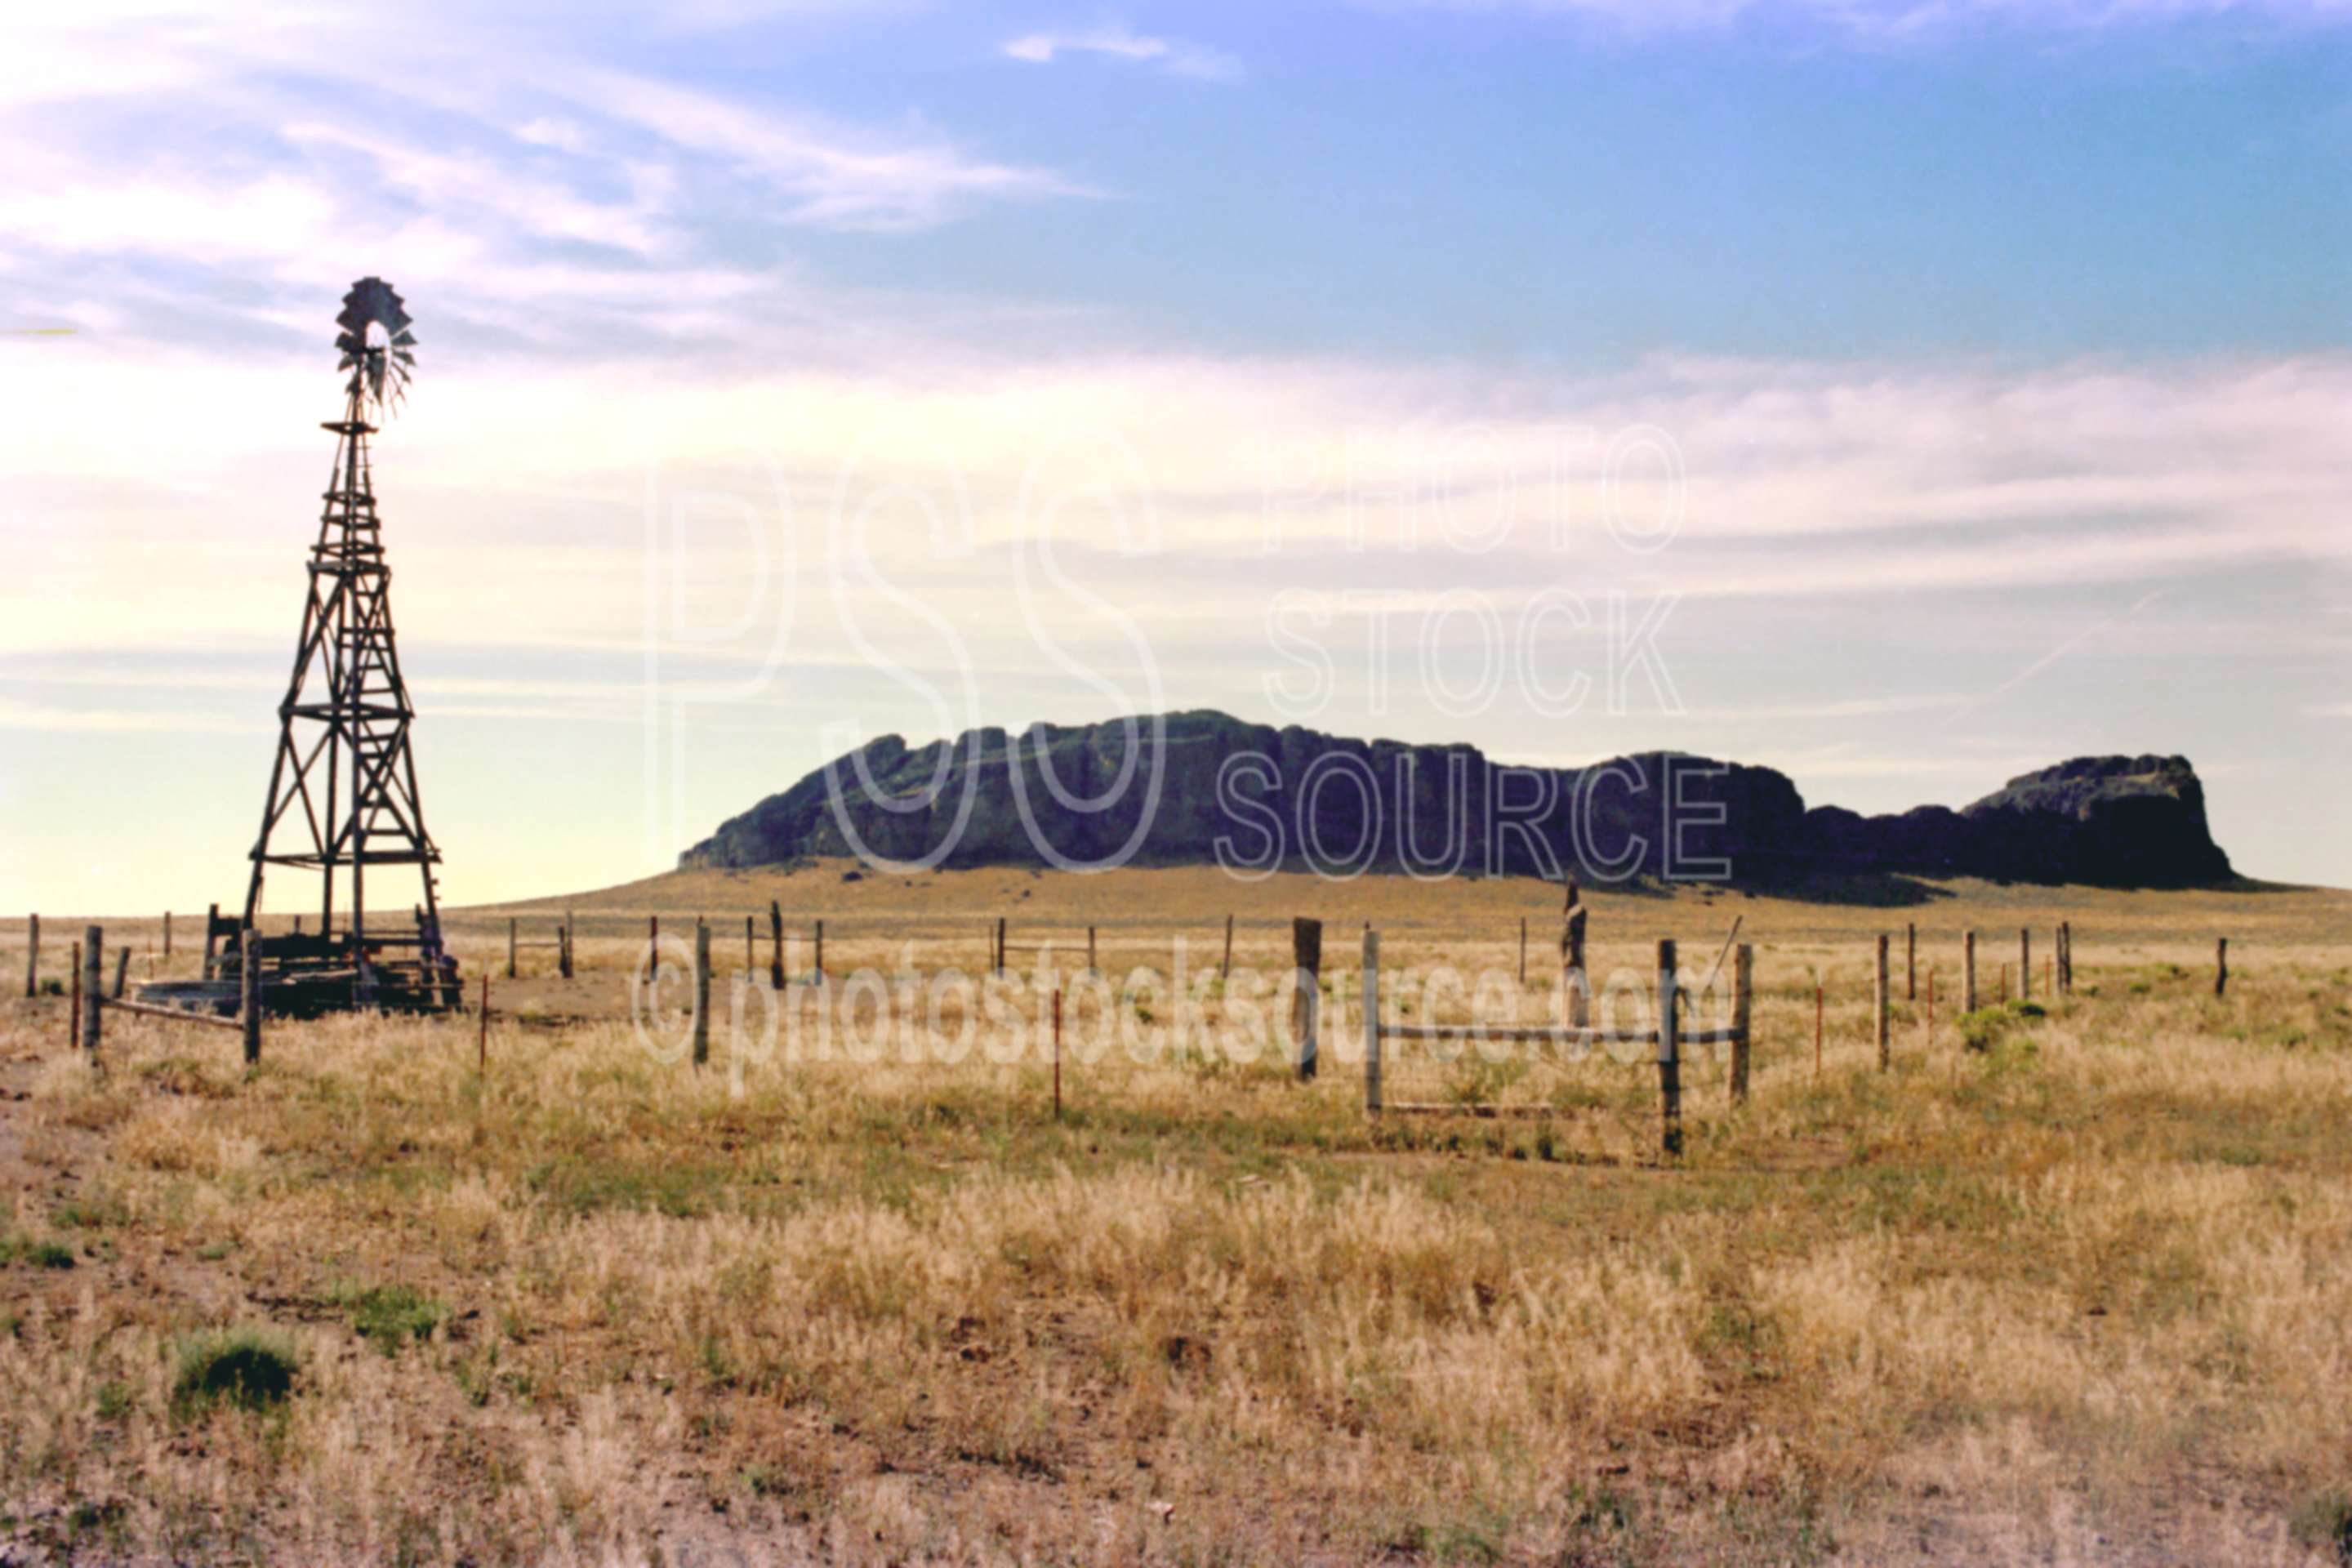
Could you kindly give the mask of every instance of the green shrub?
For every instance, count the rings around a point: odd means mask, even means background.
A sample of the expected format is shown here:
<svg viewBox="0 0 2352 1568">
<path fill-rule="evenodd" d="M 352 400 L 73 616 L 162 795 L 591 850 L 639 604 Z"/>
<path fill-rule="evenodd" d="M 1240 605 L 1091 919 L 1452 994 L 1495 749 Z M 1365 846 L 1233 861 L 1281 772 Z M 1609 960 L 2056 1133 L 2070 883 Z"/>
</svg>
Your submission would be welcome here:
<svg viewBox="0 0 2352 1568">
<path fill-rule="evenodd" d="M 69 1269 L 75 1266 L 75 1259 L 70 1248 L 54 1242 L 36 1242 L 21 1237 L 0 1237 L 0 1266 L 18 1260 L 34 1267 L 56 1269 Z"/>
<path fill-rule="evenodd" d="M 1955 1025 L 1966 1047 L 1974 1052 L 1990 1052 L 2010 1030 L 2012 1020 L 2005 1009 L 1996 1005 L 1961 1013 L 1956 1018 Z"/>
<path fill-rule="evenodd" d="M 1959 1014 L 1954 1022 L 1968 1049 L 1978 1052 L 1990 1052 L 2025 1027 L 2048 1016 L 2046 1008 L 2039 1003 L 2023 999 L 2012 1000 Z"/>
<path fill-rule="evenodd" d="M 182 1343 L 173 1391 L 173 1405 L 178 1415 L 193 1415 L 224 1403 L 258 1412 L 282 1403 L 291 1391 L 299 1368 L 292 1345 L 278 1336 L 248 1327 L 205 1334 Z"/>
<path fill-rule="evenodd" d="M 373 1342 L 386 1355 L 396 1354 L 407 1342 L 425 1340 L 448 1314 L 445 1305 L 406 1286 L 378 1286 L 357 1289 L 346 1288 L 334 1292 L 334 1300 L 349 1312 L 353 1331 Z"/>
</svg>

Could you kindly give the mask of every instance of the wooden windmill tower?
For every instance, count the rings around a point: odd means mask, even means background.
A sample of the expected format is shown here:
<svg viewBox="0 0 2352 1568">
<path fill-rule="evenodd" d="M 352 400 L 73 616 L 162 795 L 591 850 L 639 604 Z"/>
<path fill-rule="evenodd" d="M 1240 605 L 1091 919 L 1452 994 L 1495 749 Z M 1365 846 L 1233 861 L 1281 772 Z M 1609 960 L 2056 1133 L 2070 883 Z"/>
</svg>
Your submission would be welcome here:
<svg viewBox="0 0 2352 1568">
<path fill-rule="evenodd" d="M 280 731 L 241 924 L 257 925 L 266 874 L 278 867 L 319 876 L 317 933 L 268 938 L 267 983 L 274 1010 L 310 1011 L 341 1005 L 436 1009 L 457 1004 L 456 973 L 440 942 L 435 868 L 441 858 L 425 827 L 409 733 L 415 714 L 401 672 L 390 598 L 391 579 L 372 481 L 369 438 L 404 396 L 415 364 L 411 322 L 395 290 L 377 277 L 360 279 L 344 298 L 336 343 L 347 373 L 342 416 L 321 426 L 337 436 L 336 456 L 308 567 L 309 587 L 291 677 L 279 708 Z M 412 868 L 421 884 L 409 931 L 369 923 L 367 897 L 383 901 L 386 873 L 404 880 Z M 394 907 L 410 902 L 405 886 L 394 895 Z M 339 907 L 338 879 L 348 888 Z"/>
</svg>

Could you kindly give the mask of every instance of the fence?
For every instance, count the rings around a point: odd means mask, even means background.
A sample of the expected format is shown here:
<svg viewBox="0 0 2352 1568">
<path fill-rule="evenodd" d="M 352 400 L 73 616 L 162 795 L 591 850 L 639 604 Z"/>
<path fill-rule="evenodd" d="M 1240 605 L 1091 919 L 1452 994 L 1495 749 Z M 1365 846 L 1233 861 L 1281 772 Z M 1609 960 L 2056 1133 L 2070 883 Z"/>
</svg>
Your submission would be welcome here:
<svg viewBox="0 0 2352 1568">
<path fill-rule="evenodd" d="M 1367 1110 L 1376 1114 L 1526 1115 L 1546 1109 L 1479 1100 L 1436 1102 L 1383 1101 L 1381 1041 L 1507 1041 L 1559 1046 L 1655 1046 L 1661 1098 L 1672 1138 L 1678 1142 L 1682 1046 L 1700 1043 L 1730 1047 L 1729 1089 L 1734 1104 L 1748 1098 L 1754 949 L 1738 943 L 1729 1027 L 1695 1030 L 1684 1027 L 1684 1002 L 1692 994 L 1675 973 L 1672 942 L 1660 942 L 1655 1009 L 1673 1025 L 1639 1032 L 1591 1026 L 1584 956 L 1584 910 L 1572 900 L 1562 932 L 1563 1026 L 1388 1023 L 1378 1018 L 1380 934 L 1366 925 L 1364 973 Z M 241 1031 L 248 1062 L 259 1058 L 262 1010 L 252 991 L 268 938 L 218 915 L 216 906 L 207 913 L 205 971 L 208 978 L 221 968 L 220 940 L 231 932 L 247 955 L 236 1015 L 224 1016 L 124 997 L 131 949 L 118 946 L 108 984 L 102 928 L 91 924 L 73 949 L 69 1039 L 95 1060 L 105 1010 Z M 1300 917 L 1292 922 L 1293 996 L 1288 1029 L 1297 1077 L 1314 1079 L 1320 1057 L 1322 921 Z M 1881 1071 L 1891 1070 L 1894 1055 L 1891 935 L 1879 934 L 1873 953 L 1871 1034 Z M 825 983 L 825 921 L 788 929 L 778 903 L 769 905 L 770 979 L 779 991 L 786 984 L 786 939 L 811 936 L 815 945 L 814 984 Z M 548 939 L 523 940 L 520 916 L 507 919 L 507 970 L 512 976 L 522 947 L 553 948 L 565 979 L 576 972 L 576 921 L 568 910 Z M 2074 934 L 2070 921 L 2056 922 L 2044 958 L 2044 993 L 2055 1000 L 2075 994 Z M 698 1013 L 697 1060 L 707 1059 L 711 934 L 707 921 L 698 921 L 693 976 Z M 1984 1004 L 1979 975 L 1979 931 L 1961 931 L 1959 1013 L 1974 1013 Z M 1008 919 L 997 917 L 987 927 L 991 969 L 1001 973 L 1013 952 L 1052 952 L 1052 939 L 1014 944 Z M 1912 922 L 1905 930 L 1905 988 L 1908 998 L 1919 997 L 1919 931 Z M 40 917 L 26 920 L 26 994 L 39 991 Z M 2032 995 L 2033 931 L 2020 929 L 2017 965 L 2022 998 Z M 1027 932 L 1084 931 L 1089 973 L 1098 973 L 1098 928 L 1040 926 Z M 2227 996 L 2230 938 L 2215 941 L 2213 994 Z M 1235 920 L 1229 914 L 1223 921 L 1218 978 L 1230 978 Z M 744 916 L 746 970 L 757 966 L 756 916 Z M 1927 975 L 1927 1037 L 1935 1034 L 1936 977 L 1932 964 Z M 1822 1026 L 1821 986 L 1814 995 L 1817 1064 Z M 1526 980 L 1525 921 L 1518 934 L 1520 977 Z M 2008 965 L 2002 963 L 2000 999 L 2006 1003 Z M 1740 928 L 1736 921 L 1726 952 L 1732 952 Z M 646 929 L 657 939 L 659 916 Z M 170 917 L 163 921 L 168 951 Z"/>
<path fill-rule="evenodd" d="M 78 973 L 69 1020 L 73 1046 L 95 1067 L 101 1065 L 102 1012 L 108 1009 L 141 1016 L 238 1031 L 242 1037 L 244 1058 L 248 1065 L 259 1062 L 262 1044 L 262 1013 L 259 980 L 265 942 L 258 932 L 247 929 L 244 933 L 237 1016 L 229 1017 L 123 998 L 129 948 L 118 948 L 115 978 L 110 994 L 104 984 L 103 927 L 91 923 L 76 951 Z"/>
<path fill-rule="evenodd" d="M 1055 950 L 1056 944 L 1052 941 L 1013 942 L 1009 938 L 1013 927 L 1007 917 L 996 917 L 983 924 L 987 948 L 986 968 L 989 973 L 1003 973 L 1008 967 L 1007 959 L 1012 952 L 1046 953 Z M 1098 929 L 1097 925 L 1030 925 L 1020 928 L 1024 934 L 1034 931 L 1084 933 L 1087 973 L 1099 972 Z M 1236 919 L 1230 913 L 1223 918 L 1222 953 L 1218 968 L 1220 978 L 1230 978 Z"/>
<path fill-rule="evenodd" d="M 1385 1041 L 1510 1042 L 1562 1047 L 1654 1046 L 1659 1083 L 1663 1152 L 1673 1158 L 1683 1152 L 1681 1060 L 1685 1045 L 1728 1045 L 1731 1050 L 1730 1092 L 1734 1104 L 1746 1102 L 1748 1089 L 1752 1002 L 1753 949 L 1748 943 L 1738 946 L 1731 1024 L 1724 1029 L 1686 1030 L 1683 1026 L 1683 987 L 1675 940 L 1662 940 L 1657 943 L 1656 1027 L 1644 1030 L 1621 1030 L 1574 1025 L 1553 1026 L 1391 1023 L 1383 1019 L 1381 1000 L 1380 932 L 1370 928 L 1364 931 L 1360 976 L 1366 1111 L 1370 1117 L 1397 1114 L 1466 1115 L 1479 1117 L 1557 1115 L 1559 1108 L 1549 1103 L 1514 1104 L 1488 1101 L 1395 1101 L 1384 1098 Z"/>
<path fill-rule="evenodd" d="M 556 925 L 553 938 L 530 941 L 520 940 L 520 917 L 509 917 L 505 973 L 509 980 L 518 976 L 518 954 L 520 949 L 554 947 L 558 953 L 559 973 L 562 978 L 569 979 L 574 975 L 571 921 L 568 913 L 565 921 Z M 747 915 L 747 944 L 750 919 Z"/>
</svg>

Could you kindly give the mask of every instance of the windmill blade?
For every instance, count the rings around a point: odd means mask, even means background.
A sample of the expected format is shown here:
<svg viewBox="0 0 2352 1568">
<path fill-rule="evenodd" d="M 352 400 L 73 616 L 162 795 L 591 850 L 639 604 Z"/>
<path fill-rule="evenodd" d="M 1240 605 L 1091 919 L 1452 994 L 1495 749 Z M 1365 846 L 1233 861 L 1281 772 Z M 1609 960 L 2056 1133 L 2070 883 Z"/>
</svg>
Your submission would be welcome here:
<svg viewBox="0 0 2352 1568">
<path fill-rule="evenodd" d="M 335 342 L 342 356 L 337 369 L 352 371 L 352 390 L 362 391 L 380 406 L 396 406 L 404 395 L 415 364 L 413 323 L 397 291 L 381 279 L 371 276 L 356 280 L 345 296 L 336 322 L 342 330 Z M 381 330 L 381 340 L 370 342 L 371 329 Z"/>
</svg>

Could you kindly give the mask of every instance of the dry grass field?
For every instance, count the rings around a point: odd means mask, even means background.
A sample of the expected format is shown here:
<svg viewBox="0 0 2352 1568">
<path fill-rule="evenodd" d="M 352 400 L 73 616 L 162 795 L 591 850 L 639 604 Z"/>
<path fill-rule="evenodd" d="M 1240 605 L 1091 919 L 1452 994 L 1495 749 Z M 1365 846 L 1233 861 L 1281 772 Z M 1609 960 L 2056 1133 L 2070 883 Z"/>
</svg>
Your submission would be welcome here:
<svg viewBox="0 0 2352 1568">
<path fill-rule="evenodd" d="M 2173 894 L 1909 884 L 1871 890 L 1891 906 L 1654 890 L 1592 895 L 1592 964 L 1645 973 L 1660 936 L 1706 965 L 1736 916 L 1759 951 L 1755 1093 L 1735 1111 L 1711 1057 L 1691 1064 L 1684 1159 L 1657 1156 L 1655 1069 L 1642 1062 L 1399 1061 L 1441 1095 L 1535 1094 L 1551 1116 L 1368 1120 L 1347 998 L 1364 921 L 1399 976 L 1437 963 L 1509 976 L 1507 1006 L 1543 1015 L 1558 894 L 1533 882 L 1233 882 L 1210 871 L 1135 871 L 1090 879 L 995 870 L 856 881 L 820 866 L 788 875 L 685 875 L 576 899 L 583 973 L 566 983 L 543 947 L 495 986 L 484 1073 L 475 1020 L 277 1023 L 250 1077 L 229 1034 L 109 1014 L 100 1072 L 68 1049 L 62 996 L 0 1005 L 0 1562 L 1882 1563 L 1969 1562 L 2337 1564 L 2352 1559 L 2352 895 L 2314 889 Z M 703 1068 L 648 1049 L 628 1022 L 625 970 L 654 912 L 668 932 L 709 918 L 723 993 L 772 898 L 795 924 L 826 918 L 828 986 L 787 992 L 799 1037 L 748 1053 L 721 1031 Z M 1097 924 L 1108 986 L 1072 996 L 1061 1121 L 1037 996 L 1022 990 L 991 1017 L 920 988 L 942 966 L 980 967 L 996 915 L 1069 976 Z M 1333 998 L 1319 1079 L 1290 1078 L 1269 1000 L 1214 977 L 1225 914 L 1238 916 L 1237 972 L 1283 970 L 1292 914 L 1321 916 Z M 1977 928 L 1986 990 L 2032 925 L 2038 971 L 2058 920 L 2075 927 L 2076 994 L 1955 1019 L 1960 931 Z M 1871 937 L 1895 932 L 1895 1060 L 1882 1074 L 1869 1026 Z M 505 909 L 452 920 L 467 975 L 504 971 Z M 112 920 L 142 972 L 190 973 L 201 936 L 149 963 L 154 921 Z M 44 969 L 60 977 L 81 919 L 45 920 Z M 1904 923 L 1919 926 L 1920 999 L 1902 1001 Z M 1398 1003 L 1444 1015 L 1471 1000 L 1398 982 Z M 0 974 L 21 991 L 22 921 L 0 927 Z M 2212 995 L 2213 937 L 2231 942 L 2229 994 Z M 1530 987 L 1515 984 L 1519 918 L 1533 929 Z M 914 1022 L 887 1034 L 854 1027 L 879 1005 Z M 511 910 L 543 937 L 563 901 Z M 1168 978 L 1181 931 L 1191 983 Z"/>
</svg>

